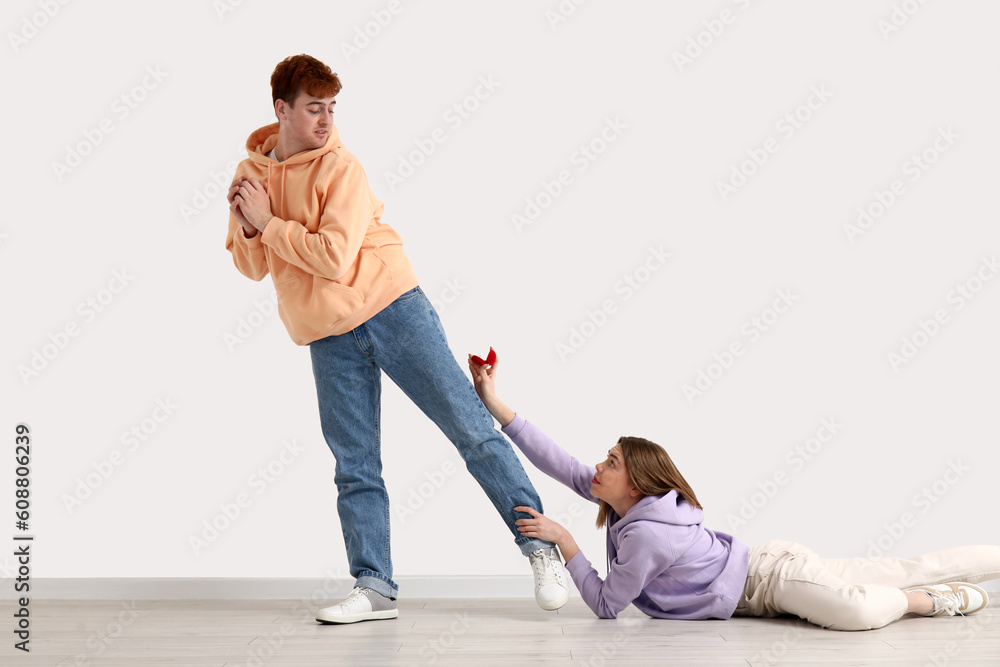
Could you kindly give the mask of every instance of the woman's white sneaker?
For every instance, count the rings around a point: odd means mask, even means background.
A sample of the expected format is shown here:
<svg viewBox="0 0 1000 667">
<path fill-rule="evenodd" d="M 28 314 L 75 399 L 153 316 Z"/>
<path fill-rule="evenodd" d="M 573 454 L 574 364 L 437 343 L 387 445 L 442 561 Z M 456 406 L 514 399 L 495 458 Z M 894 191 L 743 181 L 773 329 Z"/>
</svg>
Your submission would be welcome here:
<svg viewBox="0 0 1000 667">
<path fill-rule="evenodd" d="M 340 624 L 371 620 L 389 619 L 398 617 L 397 603 L 395 599 L 390 599 L 367 587 L 355 587 L 345 599 L 336 605 L 322 609 L 316 614 L 316 620 L 322 623 L 336 623 Z"/>
<path fill-rule="evenodd" d="M 552 548 L 534 550 L 528 557 L 533 570 L 535 585 L 535 600 L 541 608 L 547 610 L 555 610 L 563 606 L 569 599 L 568 577 L 556 549 Z"/>
<path fill-rule="evenodd" d="M 927 616 L 952 615 L 959 614 L 964 616 L 978 612 L 988 605 L 989 597 L 985 590 L 972 584 L 963 582 L 950 582 L 944 584 L 928 586 L 917 586 L 905 590 L 910 591 L 921 591 L 929 595 L 933 602 L 933 610 Z"/>
</svg>

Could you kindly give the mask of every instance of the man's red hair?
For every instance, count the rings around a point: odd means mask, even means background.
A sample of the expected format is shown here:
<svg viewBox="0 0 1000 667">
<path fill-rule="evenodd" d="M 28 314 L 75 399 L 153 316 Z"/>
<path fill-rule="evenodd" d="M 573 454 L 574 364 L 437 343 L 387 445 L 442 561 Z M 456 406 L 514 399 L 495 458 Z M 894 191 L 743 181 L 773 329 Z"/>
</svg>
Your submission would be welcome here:
<svg viewBox="0 0 1000 667">
<path fill-rule="evenodd" d="M 342 88 L 339 78 L 329 67 L 320 61 L 305 54 L 288 57 L 276 66 L 271 76 L 272 96 L 272 104 L 281 98 L 292 107 L 298 95 L 303 92 L 309 95 L 320 98 L 336 96 Z"/>
</svg>

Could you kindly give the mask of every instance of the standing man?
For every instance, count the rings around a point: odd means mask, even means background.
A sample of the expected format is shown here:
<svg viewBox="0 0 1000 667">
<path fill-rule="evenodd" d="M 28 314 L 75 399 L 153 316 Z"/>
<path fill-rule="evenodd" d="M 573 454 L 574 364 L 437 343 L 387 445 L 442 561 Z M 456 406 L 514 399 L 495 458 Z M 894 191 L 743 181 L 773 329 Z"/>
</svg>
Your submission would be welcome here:
<svg viewBox="0 0 1000 667">
<path fill-rule="evenodd" d="M 328 66 L 305 54 L 290 57 L 278 64 L 271 76 L 272 97 L 278 122 L 255 130 L 246 141 L 249 158 L 240 163 L 228 195 L 231 210 L 226 245 L 239 272 L 258 282 L 270 273 L 277 293 L 280 317 L 295 344 L 309 345 L 323 434 L 336 460 L 337 506 L 355 587 L 342 603 L 318 611 L 318 622 L 344 623 L 397 617 L 397 585 L 391 577 L 389 499 L 381 476 L 380 393 L 382 370 L 454 443 L 467 467 L 489 497 L 533 568 L 536 600 L 544 609 L 558 609 L 568 600 L 568 579 L 553 543 L 521 536 L 514 521 L 531 517 L 512 508 L 526 505 L 543 512 L 541 502 L 519 461 L 452 354 L 438 315 L 421 289 L 403 248 L 400 234 L 380 220 L 384 208 L 370 188 L 362 165 L 342 144 L 332 117 L 341 82 Z"/>
</svg>

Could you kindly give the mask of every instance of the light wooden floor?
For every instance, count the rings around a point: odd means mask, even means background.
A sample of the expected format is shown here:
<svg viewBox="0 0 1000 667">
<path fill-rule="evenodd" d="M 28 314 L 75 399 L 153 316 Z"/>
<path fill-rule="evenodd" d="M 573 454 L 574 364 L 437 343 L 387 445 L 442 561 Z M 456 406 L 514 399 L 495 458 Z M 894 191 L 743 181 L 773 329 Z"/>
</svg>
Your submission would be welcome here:
<svg viewBox="0 0 1000 667">
<path fill-rule="evenodd" d="M 1000 598 L 979 614 L 967 617 L 905 618 L 883 629 L 865 632 L 830 632 L 794 618 L 764 619 L 735 618 L 725 621 L 670 621 L 650 619 L 631 607 L 616 620 L 598 620 L 576 596 L 558 612 L 542 612 L 531 599 L 402 599 L 399 619 L 338 626 L 315 623 L 312 606 L 295 600 L 241 600 L 31 601 L 31 654 L 12 650 L 13 602 L 2 602 L 4 646 L 0 650 L 0 666 L 35 665 L 134 667 L 177 665 L 192 667 L 363 665 L 503 665 L 507 667 L 534 665 L 642 666 L 651 665 L 761 667 L 767 665 L 903 665 L 919 667 L 1000 666 Z"/>
</svg>

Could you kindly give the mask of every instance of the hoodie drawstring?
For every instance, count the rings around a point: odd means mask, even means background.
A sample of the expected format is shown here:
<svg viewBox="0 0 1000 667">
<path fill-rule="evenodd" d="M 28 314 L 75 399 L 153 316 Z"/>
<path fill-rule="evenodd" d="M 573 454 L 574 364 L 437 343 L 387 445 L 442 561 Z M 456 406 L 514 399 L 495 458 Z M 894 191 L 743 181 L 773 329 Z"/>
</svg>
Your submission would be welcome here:
<svg viewBox="0 0 1000 667">
<path fill-rule="evenodd" d="M 284 206 L 284 199 L 285 181 L 286 169 L 285 165 L 281 165 L 282 178 L 280 199 L 279 204 L 279 213 L 274 214 L 278 217 L 283 218 L 285 217 Z M 269 160 L 267 164 L 268 168 L 267 181 L 268 191 L 270 194 L 271 188 L 271 172 L 273 161 Z"/>
</svg>

